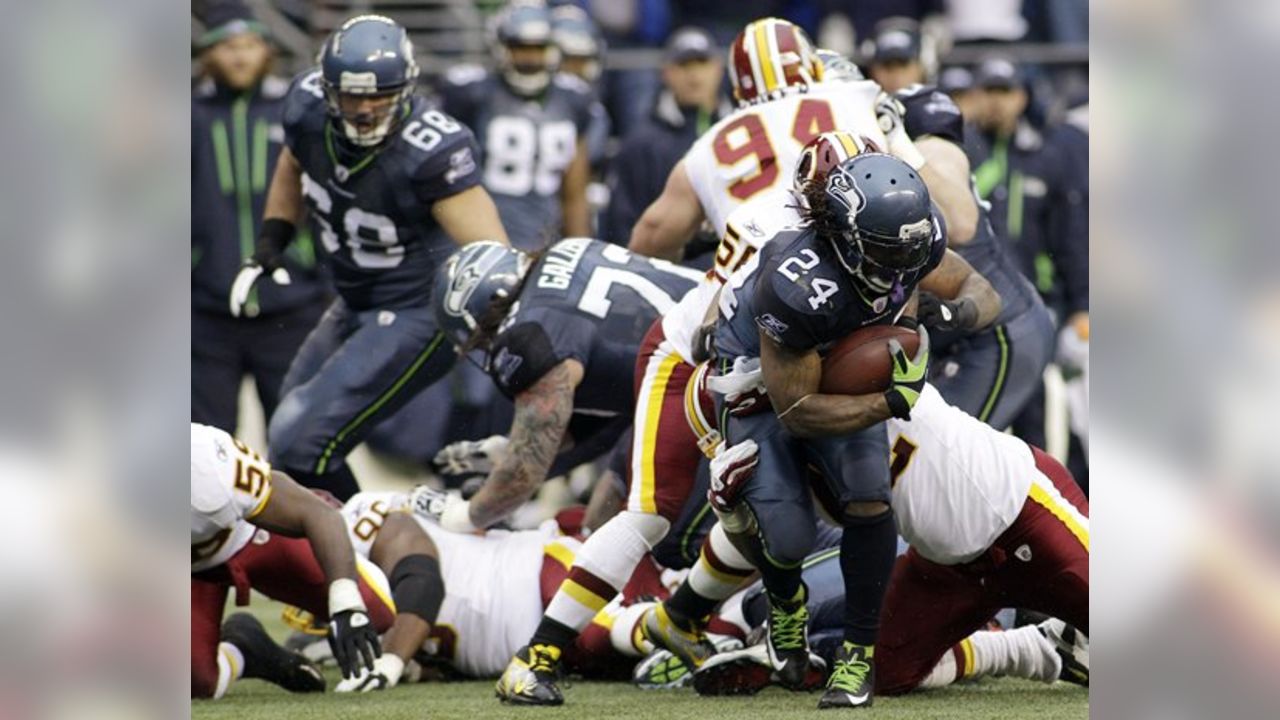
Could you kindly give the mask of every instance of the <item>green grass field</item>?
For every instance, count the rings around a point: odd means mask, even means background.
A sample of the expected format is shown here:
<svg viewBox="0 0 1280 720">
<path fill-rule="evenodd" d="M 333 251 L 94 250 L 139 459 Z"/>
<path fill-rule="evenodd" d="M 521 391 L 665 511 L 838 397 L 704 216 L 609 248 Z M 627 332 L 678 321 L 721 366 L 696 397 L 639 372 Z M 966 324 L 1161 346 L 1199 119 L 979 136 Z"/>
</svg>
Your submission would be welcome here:
<svg viewBox="0 0 1280 720">
<path fill-rule="evenodd" d="M 802 716 L 837 717 L 841 713 L 816 711 L 818 694 L 798 694 L 771 688 L 752 698 L 701 698 L 691 690 L 645 691 L 621 683 L 573 682 L 564 688 L 567 704 L 559 708 L 503 707 L 493 695 L 493 681 L 404 685 L 387 692 L 351 696 L 331 694 L 293 695 L 260 680 L 239 681 L 221 701 L 193 701 L 193 720 L 296 720 L 316 718 L 436 719 L 483 720 L 511 718 L 545 720 L 582 720 L 600 718 L 627 720 L 738 718 L 761 720 Z M 1052 686 L 1020 680 L 996 679 L 893 698 L 878 698 L 871 712 L 877 720 L 945 718 L 949 720 L 1034 717 L 1038 720 L 1074 720 L 1088 717 L 1088 697 L 1086 689 L 1061 683 Z M 279 606 L 256 595 L 251 609 L 278 640 L 284 638 L 285 628 L 279 620 Z M 334 669 L 327 673 L 330 689 L 337 683 L 340 675 Z"/>
</svg>

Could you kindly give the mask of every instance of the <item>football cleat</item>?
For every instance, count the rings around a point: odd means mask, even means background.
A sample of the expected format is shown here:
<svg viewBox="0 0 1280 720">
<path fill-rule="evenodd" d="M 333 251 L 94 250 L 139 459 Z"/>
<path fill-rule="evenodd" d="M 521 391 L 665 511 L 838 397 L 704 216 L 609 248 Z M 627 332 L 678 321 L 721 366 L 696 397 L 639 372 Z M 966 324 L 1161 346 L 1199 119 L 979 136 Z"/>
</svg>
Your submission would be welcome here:
<svg viewBox="0 0 1280 720">
<path fill-rule="evenodd" d="M 306 658 L 279 645 L 269 636 L 260 621 L 255 616 L 241 612 L 232 615 L 222 624 L 221 639 L 239 649 L 244 658 L 243 677 L 263 679 L 289 691 L 298 693 L 321 692 L 325 689 L 325 681 L 318 667 Z"/>
<path fill-rule="evenodd" d="M 658 649 L 648 655 L 635 667 L 632 677 L 633 684 L 643 689 L 663 689 L 683 687 L 687 686 L 693 678 L 684 662 L 669 650 Z M 742 641 L 730 636 L 717 636 L 713 642 L 716 652 L 707 662 L 713 660 L 722 654 L 742 649 Z"/>
<path fill-rule="evenodd" d="M 686 668 L 696 668 L 717 651 L 700 628 L 683 628 L 669 614 L 664 603 L 657 603 L 643 614 L 640 623 L 644 637 L 658 648 L 666 649 L 680 659 Z"/>
<path fill-rule="evenodd" d="M 765 623 L 768 658 L 779 683 L 793 690 L 801 690 L 808 675 L 808 665 L 811 654 L 809 650 L 807 628 L 809 616 L 805 603 L 808 589 L 802 585 L 796 598 L 784 602 L 771 594 L 769 613 Z"/>
<path fill-rule="evenodd" d="M 871 707 L 873 700 L 874 676 L 874 646 L 865 646 L 846 641 L 836 656 L 834 667 L 827 684 L 827 689 L 819 701 L 818 708 L 823 709 L 845 707 Z"/>
<path fill-rule="evenodd" d="M 495 694 L 503 702 L 526 705 L 551 706 L 563 704 L 563 696 L 557 684 L 560 668 L 559 661 L 562 650 L 551 645 L 538 644 L 522 647 L 511 660 L 495 687 Z"/>
<path fill-rule="evenodd" d="M 778 680 L 770 660 L 768 649 L 765 644 L 758 644 L 744 649 L 718 653 L 706 661 L 693 675 L 693 686 L 700 695 L 753 695 Z M 819 655 L 810 653 L 806 674 L 802 683 L 794 689 L 807 691 L 815 689 L 822 685 L 826 675 L 826 663 Z"/>
<path fill-rule="evenodd" d="M 1037 624 L 1038 631 L 1053 643 L 1062 663 L 1062 667 L 1058 679 L 1085 687 L 1089 687 L 1089 653 L 1087 636 L 1074 627 L 1057 618 L 1051 618 Z"/>
</svg>

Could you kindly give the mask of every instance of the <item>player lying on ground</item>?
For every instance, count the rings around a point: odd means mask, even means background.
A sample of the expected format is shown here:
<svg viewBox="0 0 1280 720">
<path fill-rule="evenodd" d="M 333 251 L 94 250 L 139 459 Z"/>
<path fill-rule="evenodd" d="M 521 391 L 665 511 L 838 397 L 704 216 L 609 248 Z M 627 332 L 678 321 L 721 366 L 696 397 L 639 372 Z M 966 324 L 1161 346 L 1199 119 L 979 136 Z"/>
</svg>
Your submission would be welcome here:
<svg viewBox="0 0 1280 720">
<path fill-rule="evenodd" d="M 294 691 L 321 691 L 325 683 L 318 671 L 298 655 L 279 648 L 251 616 L 238 616 L 227 623 L 225 643 L 219 626 L 229 589 L 235 588 L 237 605 L 248 605 L 250 588 L 280 601 L 302 607 L 328 625 L 329 643 L 345 677 L 352 677 L 361 667 L 372 668 L 381 654 L 377 632 L 389 628 L 396 610 L 379 570 L 355 557 L 341 516 L 321 499 L 271 467 L 249 448 L 219 429 L 191 424 L 191 541 L 192 555 L 191 610 L 192 696 L 218 698 L 241 676 L 262 678 Z"/>
<path fill-rule="evenodd" d="M 423 633 L 420 643 L 400 656 L 405 659 L 416 659 L 421 667 L 444 665 L 461 676 L 480 678 L 497 676 L 524 639 L 531 633 L 550 597 L 565 577 L 581 544 L 581 538 L 562 534 L 562 528 L 550 520 L 537 530 L 520 531 L 490 530 L 480 534 L 445 531 L 425 508 L 433 493 L 418 491 L 412 493 L 363 492 L 350 499 L 342 511 L 357 554 L 379 561 L 385 569 L 395 554 L 387 549 L 409 546 L 428 538 L 438 549 L 440 574 L 446 591 L 430 629 Z M 642 640 L 636 626 L 644 609 L 667 594 L 657 565 L 647 560 L 636 568 L 621 598 L 598 613 L 589 627 L 565 653 L 568 670 L 590 677 L 615 679 L 628 678 L 635 660 L 654 648 Z M 411 678 L 430 675 L 409 665 Z M 717 624 L 716 629 L 741 635 L 734 627 Z M 398 652 L 389 638 L 385 643 L 388 652 Z M 642 597 L 650 600 L 635 604 Z"/>
<path fill-rule="evenodd" d="M 564 470 L 604 454 L 616 444 L 630 425 L 634 399 L 630 379 L 642 337 L 657 316 L 669 310 L 692 286 L 701 273 L 633 255 L 620 247 L 587 238 L 568 238 L 531 255 L 497 244 L 477 244 L 458 251 L 443 264 L 434 282 L 433 305 L 437 320 L 455 345 L 465 351 L 479 351 L 484 368 L 502 392 L 514 400 L 515 408 L 509 440 L 480 489 L 468 500 L 442 495 L 429 506 L 446 529 L 463 532 L 491 526 L 532 497 L 555 464 Z"/>
<path fill-rule="evenodd" d="M 851 397 L 848 404 L 858 420 L 852 427 L 868 427 L 885 420 L 891 451 L 892 502 L 901 534 L 912 547 L 896 561 L 884 603 L 880 643 L 876 652 L 875 692 L 896 694 L 986 673 L 1007 673 L 1044 680 L 1063 678 L 1088 684 L 1087 635 L 1089 628 L 1089 504 L 1065 468 L 1041 450 L 996 430 L 945 402 L 933 386 L 925 384 L 908 417 L 891 416 L 880 394 Z M 755 648 L 713 657 L 695 673 L 695 684 L 703 693 L 753 692 L 771 681 L 768 653 Z M 1041 611 L 1064 621 L 996 633 L 976 633 L 1004 606 Z M 760 458 L 754 441 L 739 444 L 734 463 L 713 466 L 729 484 L 750 483 Z M 869 673 L 871 668 L 837 664 L 836 671 Z M 900 347 L 894 351 L 899 368 L 907 364 Z M 827 586 L 828 603 L 844 593 Z M 836 623 L 825 619 L 817 629 L 830 630 Z"/>
</svg>

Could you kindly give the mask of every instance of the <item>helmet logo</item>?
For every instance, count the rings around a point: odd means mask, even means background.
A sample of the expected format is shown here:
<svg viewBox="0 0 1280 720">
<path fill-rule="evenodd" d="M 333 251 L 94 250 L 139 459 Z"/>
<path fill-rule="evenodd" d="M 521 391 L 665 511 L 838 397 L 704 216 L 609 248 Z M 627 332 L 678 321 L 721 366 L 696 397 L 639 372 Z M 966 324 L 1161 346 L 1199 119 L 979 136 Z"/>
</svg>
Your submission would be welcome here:
<svg viewBox="0 0 1280 720">
<path fill-rule="evenodd" d="M 458 271 L 451 281 L 449 289 L 445 297 L 445 310 L 451 315 L 465 318 L 465 309 L 482 276 L 479 267 L 475 264 L 468 264 L 458 270 Z"/>
</svg>

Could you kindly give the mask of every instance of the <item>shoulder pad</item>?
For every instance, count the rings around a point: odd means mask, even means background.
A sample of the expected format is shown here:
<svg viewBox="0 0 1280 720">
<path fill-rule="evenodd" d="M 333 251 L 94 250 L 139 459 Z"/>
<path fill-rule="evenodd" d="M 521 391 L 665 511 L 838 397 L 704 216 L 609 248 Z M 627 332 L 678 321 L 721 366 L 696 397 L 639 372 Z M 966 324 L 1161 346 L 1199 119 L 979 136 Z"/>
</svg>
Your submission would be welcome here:
<svg viewBox="0 0 1280 720">
<path fill-rule="evenodd" d="M 553 84 L 566 90 L 577 93 L 588 95 L 592 93 L 591 86 L 583 80 L 575 75 L 558 71 L 553 77 Z"/>
<path fill-rule="evenodd" d="M 457 85 L 465 85 L 483 81 L 488 75 L 487 71 L 482 65 L 468 63 L 454 66 L 448 69 L 444 76 L 445 81 L 450 84 Z"/>
</svg>

